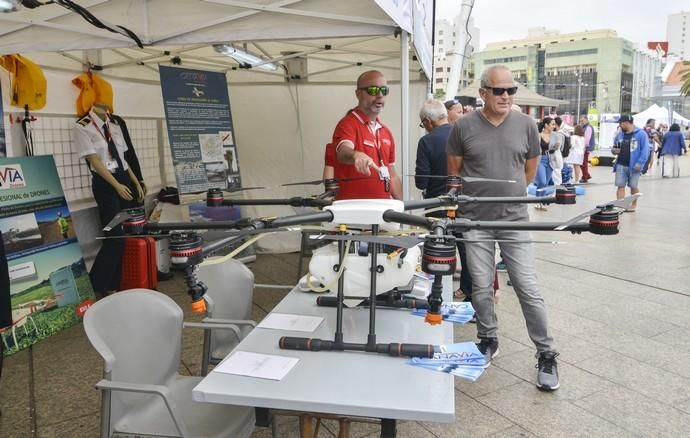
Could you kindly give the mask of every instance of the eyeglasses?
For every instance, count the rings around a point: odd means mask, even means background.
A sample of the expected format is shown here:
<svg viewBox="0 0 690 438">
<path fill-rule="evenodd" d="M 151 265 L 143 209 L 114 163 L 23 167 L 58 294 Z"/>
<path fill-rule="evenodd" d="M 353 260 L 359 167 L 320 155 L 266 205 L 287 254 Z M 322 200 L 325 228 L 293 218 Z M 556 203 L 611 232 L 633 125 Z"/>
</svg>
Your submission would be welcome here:
<svg viewBox="0 0 690 438">
<path fill-rule="evenodd" d="M 487 90 L 491 90 L 493 95 L 496 96 L 501 96 L 505 93 L 506 93 L 511 96 L 516 94 L 517 90 L 517 86 L 505 88 L 485 86 L 486 87 L 482 87 Z"/>
<path fill-rule="evenodd" d="M 373 86 L 361 87 L 357 89 L 360 90 L 365 90 L 368 95 L 373 96 L 377 96 L 380 92 L 383 96 L 387 96 L 390 90 L 389 87 L 384 85 L 385 86 Z"/>
<path fill-rule="evenodd" d="M 424 118 L 426 119 L 422 119 L 422 121 L 420 122 L 418 126 L 421 128 L 426 129 L 425 124 L 424 126 L 424 122 L 428 119 Z"/>
</svg>

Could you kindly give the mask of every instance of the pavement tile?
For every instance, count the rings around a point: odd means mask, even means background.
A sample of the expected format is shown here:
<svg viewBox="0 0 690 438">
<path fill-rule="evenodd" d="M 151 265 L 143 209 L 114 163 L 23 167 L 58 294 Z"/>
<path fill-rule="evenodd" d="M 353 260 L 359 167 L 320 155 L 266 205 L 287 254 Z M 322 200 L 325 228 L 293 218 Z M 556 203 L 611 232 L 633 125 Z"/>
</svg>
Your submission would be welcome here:
<svg viewBox="0 0 690 438">
<path fill-rule="evenodd" d="M 37 438 L 53 438 L 76 437 L 98 437 L 100 433 L 100 425 L 99 410 L 92 413 L 76 418 L 45 426 L 40 427 L 37 434 Z"/>
<path fill-rule="evenodd" d="M 102 377 L 103 362 L 99 354 L 95 351 L 86 337 L 63 336 L 61 331 L 48 339 L 33 346 L 34 377 L 37 423 L 39 427 L 45 426 L 81 417 L 92 412 L 94 408 L 100 406 L 100 393 L 94 386 Z"/>
<path fill-rule="evenodd" d="M 0 420 L 0 437 L 7 438 L 22 438 L 30 436 L 31 428 L 29 396 L 30 398 L 29 385 L 30 378 L 29 371 L 29 359 L 30 351 L 26 349 L 4 358 L 2 376 L 0 380 Z"/>
<path fill-rule="evenodd" d="M 496 366 L 489 366 L 484 372 L 477 381 L 472 382 L 458 377 L 455 380 L 455 388 L 465 394 L 473 398 L 479 397 L 505 387 L 510 386 L 522 381 L 523 380 L 512 374 L 507 372 Z M 458 401 L 456 397 L 456 406 Z"/>
<path fill-rule="evenodd" d="M 379 434 L 381 428 L 379 423 L 362 422 L 352 421 L 350 424 L 350 438 L 360 438 Z M 337 420 L 324 419 L 322 420 L 324 425 L 333 435 L 337 436 L 339 431 L 339 424 Z"/>
<path fill-rule="evenodd" d="M 570 401 L 556 398 L 561 390 L 551 393 L 539 392 L 532 384 L 524 382 L 492 393 L 478 398 L 479 402 L 485 405 L 536 436 L 551 437 L 590 437 L 595 436 L 618 437 L 631 437 L 629 432 L 575 405 Z"/>
<path fill-rule="evenodd" d="M 551 329 L 550 331 L 555 341 L 556 348 L 560 354 L 560 360 L 573 364 L 586 359 L 605 354 L 608 350 L 580 337 L 567 334 L 557 329 Z"/>
<path fill-rule="evenodd" d="M 681 349 L 685 351 L 690 351 L 690 329 L 682 327 L 679 327 L 660 334 L 653 337 L 651 339 L 664 344 L 672 346 L 676 348 Z"/>
<path fill-rule="evenodd" d="M 632 390 L 618 385 L 614 385 L 574 402 L 574 404 L 596 415 L 604 418 L 629 431 L 633 434 L 645 436 L 674 437 L 687 436 L 690 426 L 690 414 L 678 410 L 671 406 L 661 403 Z"/>
<path fill-rule="evenodd" d="M 588 359 L 580 362 L 576 365 L 584 370 L 625 387 L 633 389 L 653 399 L 666 403 L 675 403 L 688 399 L 690 380 L 648 364 L 643 363 L 638 360 L 613 352 L 605 356 Z"/>
<path fill-rule="evenodd" d="M 675 404 L 674 407 L 679 410 L 687 414 L 690 414 L 690 398 L 686 400 Z"/>
<path fill-rule="evenodd" d="M 609 381 L 579 368 L 566 362 L 559 357 L 558 366 L 561 388 L 553 393 L 552 398 L 558 400 L 577 400 L 610 385 Z M 529 382 L 533 390 L 536 390 L 536 377 L 537 371 L 535 367 L 537 361 L 533 352 L 523 351 L 507 356 L 500 356 L 492 361 L 492 367 L 495 366 L 511 374 L 524 381 Z"/>
<path fill-rule="evenodd" d="M 624 329 L 626 331 L 650 337 L 663 333 L 676 328 L 675 325 L 656 319 L 651 318 L 638 313 L 633 312 L 620 306 L 613 307 L 606 305 L 601 305 L 577 312 L 581 317 L 611 325 Z"/>
<path fill-rule="evenodd" d="M 488 436 L 494 438 L 530 438 L 537 436 L 529 432 L 523 428 L 519 426 L 513 426 Z"/>
<path fill-rule="evenodd" d="M 461 392 L 456 391 L 455 408 L 455 415 L 456 421 L 450 424 L 422 422 L 423 427 L 439 437 L 467 437 L 486 436 L 508 428 L 514 425 L 514 424 L 499 414 Z"/>
<path fill-rule="evenodd" d="M 549 325 L 566 333 L 572 335 L 581 335 L 600 330 L 602 328 L 606 325 L 604 322 L 598 321 L 569 312 L 551 308 L 552 309 L 547 309 L 548 313 Z"/>
</svg>

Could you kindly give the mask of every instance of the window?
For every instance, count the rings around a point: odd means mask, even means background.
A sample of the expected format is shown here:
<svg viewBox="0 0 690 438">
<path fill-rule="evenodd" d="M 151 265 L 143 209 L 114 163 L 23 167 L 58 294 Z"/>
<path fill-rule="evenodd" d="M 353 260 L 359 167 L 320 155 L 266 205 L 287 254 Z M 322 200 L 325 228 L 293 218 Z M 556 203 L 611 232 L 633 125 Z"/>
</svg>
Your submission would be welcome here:
<svg viewBox="0 0 690 438">
<path fill-rule="evenodd" d="M 444 79 L 442 78 L 436 78 L 436 83 L 443 83 Z"/>
<path fill-rule="evenodd" d="M 516 57 L 497 58 L 491 59 L 487 59 L 483 61 L 485 65 L 492 64 L 501 64 L 513 62 L 523 62 L 527 60 L 527 56 L 514 56 Z"/>
<path fill-rule="evenodd" d="M 444 30 L 439 30 L 438 35 L 441 36 L 442 36 L 444 32 L 442 31 Z"/>
<path fill-rule="evenodd" d="M 557 58 L 575 56 L 589 55 L 598 53 L 598 49 L 594 48 L 595 49 L 587 49 L 568 51 L 558 52 L 554 52 L 546 53 L 546 58 Z"/>
<path fill-rule="evenodd" d="M 438 73 L 443 72 L 443 67 L 438 67 L 434 70 Z"/>
<path fill-rule="evenodd" d="M 440 39 L 439 39 L 438 44 L 443 44 L 444 42 L 444 40 Z"/>
<path fill-rule="evenodd" d="M 447 72 L 450 72 L 451 68 L 449 67 L 447 67 Z"/>
</svg>

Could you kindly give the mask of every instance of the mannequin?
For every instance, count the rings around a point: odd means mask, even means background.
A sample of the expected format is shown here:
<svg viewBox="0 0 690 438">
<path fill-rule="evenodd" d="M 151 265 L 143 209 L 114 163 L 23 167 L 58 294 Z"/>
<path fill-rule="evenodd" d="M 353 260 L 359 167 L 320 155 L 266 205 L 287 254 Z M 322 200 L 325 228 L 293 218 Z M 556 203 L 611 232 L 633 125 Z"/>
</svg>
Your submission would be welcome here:
<svg viewBox="0 0 690 438">
<path fill-rule="evenodd" d="M 143 202 L 144 193 L 138 179 L 134 174 L 124 158 L 128 149 L 118 123 L 110 117 L 108 105 L 97 101 L 91 108 L 88 114 L 79 119 L 75 126 L 75 139 L 81 157 L 85 158 L 92 173 L 92 189 L 98 208 L 101 225 L 105 226 L 121 210 Z M 105 239 L 89 274 L 97 296 L 104 296 L 118 289 L 120 280 L 122 255 L 124 250 L 124 239 Z M 104 234 L 108 237 L 123 236 L 121 225 Z"/>
</svg>

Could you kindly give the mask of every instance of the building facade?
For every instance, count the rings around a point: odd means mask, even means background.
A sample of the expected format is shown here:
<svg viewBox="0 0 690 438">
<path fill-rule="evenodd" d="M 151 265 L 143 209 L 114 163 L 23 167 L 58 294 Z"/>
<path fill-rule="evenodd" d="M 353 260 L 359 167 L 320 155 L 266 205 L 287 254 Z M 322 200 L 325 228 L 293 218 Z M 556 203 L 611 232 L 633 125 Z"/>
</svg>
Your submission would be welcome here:
<svg viewBox="0 0 690 438">
<path fill-rule="evenodd" d="M 662 54 L 651 50 L 635 50 L 633 54 L 633 77 L 632 92 L 631 111 L 634 113 L 645 110 L 648 106 L 649 97 L 655 95 L 661 84 L 661 74 L 663 66 L 663 61 Z"/>
<path fill-rule="evenodd" d="M 669 15 L 667 22 L 667 39 L 669 47 L 669 51 L 668 55 L 671 57 L 676 57 L 682 60 L 690 60 L 690 12 L 681 12 Z"/>
<path fill-rule="evenodd" d="M 474 76 L 479 77 L 484 70 L 492 65 L 503 64 L 512 70 L 516 80 L 542 95 L 553 98 L 567 100 L 568 104 L 559 106 L 558 113 L 586 114 L 589 107 L 595 107 L 601 112 L 630 112 L 632 108 L 633 84 L 633 66 L 635 47 L 632 42 L 619 37 L 614 30 L 599 30 L 566 34 L 540 27 L 529 29 L 527 38 L 488 44 L 484 51 L 476 54 L 474 58 Z"/>
<path fill-rule="evenodd" d="M 450 74 L 451 66 L 457 56 L 462 56 L 462 48 L 455 47 L 457 43 L 456 28 L 458 16 L 452 23 L 446 20 L 437 20 L 435 23 L 434 56 L 434 70 L 432 84 L 432 90 L 435 95 L 439 96 L 445 92 Z M 460 90 L 473 81 L 474 77 L 474 66 L 472 61 L 475 50 L 479 46 L 480 30 L 474 26 L 473 18 L 469 18 L 468 27 L 471 38 L 467 47 L 466 59 L 465 60 L 458 90 Z"/>
</svg>

